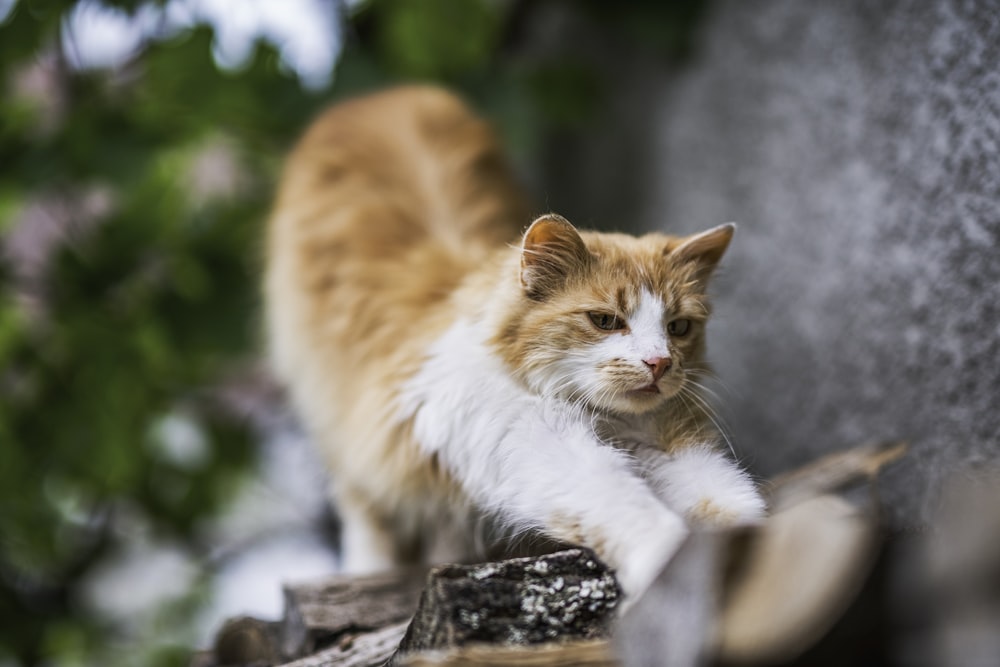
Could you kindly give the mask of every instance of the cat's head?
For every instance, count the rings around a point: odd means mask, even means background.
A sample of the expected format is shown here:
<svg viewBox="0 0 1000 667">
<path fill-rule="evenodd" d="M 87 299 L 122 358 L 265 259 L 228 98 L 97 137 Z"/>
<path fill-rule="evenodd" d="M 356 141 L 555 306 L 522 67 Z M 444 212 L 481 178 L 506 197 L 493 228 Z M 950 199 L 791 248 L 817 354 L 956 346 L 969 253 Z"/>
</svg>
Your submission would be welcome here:
<svg viewBox="0 0 1000 667">
<path fill-rule="evenodd" d="M 504 355 L 519 377 L 538 393 L 559 396 L 596 409 L 629 414 L 646 412 L 683 392 L 704 368 L 705 327 L 710 311 L 706 294 L 708 280 L 732 238 L 735 226 L 729 223 L 689 237 L 650 234 L 641 237 L 578 231 L 561 216 L 547 215 L 534 221 L 522 238 L 518 304 L 496 341 Z"/>
</svg>

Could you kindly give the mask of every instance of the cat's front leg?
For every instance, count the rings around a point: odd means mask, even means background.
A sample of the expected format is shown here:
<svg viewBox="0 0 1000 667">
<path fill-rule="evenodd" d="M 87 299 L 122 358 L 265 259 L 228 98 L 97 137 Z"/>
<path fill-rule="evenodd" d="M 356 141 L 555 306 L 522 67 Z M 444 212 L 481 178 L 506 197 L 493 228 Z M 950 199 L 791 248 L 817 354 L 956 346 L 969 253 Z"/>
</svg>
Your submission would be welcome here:
<svg viewBox="0 0 1000 667">
<path fill-rule="evenodd" d="M 734 462 L 712 445 L 708 444 L 683 446 L 670 454 L 648 447 L 640 449 L 636 453 L 643 465 L 645 474 L 656 495 L 695 526 L 725 527 L 755 523 L 765 516 L 766 504 L 751 477 Z"/>
<path fill-rule="evenodd" d="M 389 570 L 398 565 L 398 549 L 396 538 L 386 526 L 386 522 L 376 515 L 370 501 L 363 496 L 342 488 L 334 494 L 333 501 L 341 520 L 341 569 L 345 572 L 353 574 L 364 574 Z"/>
<path fill-rule="evenodd" d="M 543 419 L 529 411 L 507 427 L 497 446 L 448 447 L 443 452 L 454 475 L 479 505 L 517 527 L 538 530 L 558 540 L 589 547 L 614 570 L 627 598 L 634 600 L 650 585 L 689 533 L 683 519 L 661 502 L 635 472 L 627 455 L 599 442 L 585 424 Z"/>
</svg>

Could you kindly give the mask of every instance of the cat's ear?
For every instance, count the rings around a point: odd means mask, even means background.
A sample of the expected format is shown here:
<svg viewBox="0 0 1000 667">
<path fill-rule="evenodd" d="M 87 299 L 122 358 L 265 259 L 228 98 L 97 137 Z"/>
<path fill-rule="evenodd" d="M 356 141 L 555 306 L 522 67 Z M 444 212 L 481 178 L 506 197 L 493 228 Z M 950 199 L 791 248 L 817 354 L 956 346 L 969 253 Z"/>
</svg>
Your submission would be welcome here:
<svg viewBox="0 0 1000 667">
<path fill-rule="evenodd" d="M 590 261 L 591 256 L 575 227 L 564 218 L 555 214 L 547 214 L 538 218 L 529 226 L 524 235 L 521 250 L 520 281 L 526 295 L 535 299 L 541 299 L 563 284 L 567 276 L 585 266 Z"/>
<path fill-rule="evenodd" d="M 700 233 L 681 239 L 680 243 L 669 248 L 667 253 L 674 261 L 683 263 L 689 262 L 696 264 L 696 278 L 703 282 L 707 282 L 728 247 L 736 228 L 735 223 L 726 223 Z"/>
</svg>

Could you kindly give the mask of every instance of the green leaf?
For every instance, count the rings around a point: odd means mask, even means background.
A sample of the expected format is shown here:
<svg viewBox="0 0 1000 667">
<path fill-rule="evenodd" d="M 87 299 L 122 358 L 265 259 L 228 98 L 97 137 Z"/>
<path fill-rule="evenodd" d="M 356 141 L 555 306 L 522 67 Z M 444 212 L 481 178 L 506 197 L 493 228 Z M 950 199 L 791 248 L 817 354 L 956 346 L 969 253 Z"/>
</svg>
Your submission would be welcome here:
<svg viewBox="0 0 1000 667">
<path fill-rule="evenodd" d="M 493 5 L 481 0 L 387 0 L 372 7 L 379 13 L 377 46 L 389 69 L 407 77 L 443 79 L 454 79 L 486 67 L 497 43 L 500 25 L 499 16 Z"/>
</svg>

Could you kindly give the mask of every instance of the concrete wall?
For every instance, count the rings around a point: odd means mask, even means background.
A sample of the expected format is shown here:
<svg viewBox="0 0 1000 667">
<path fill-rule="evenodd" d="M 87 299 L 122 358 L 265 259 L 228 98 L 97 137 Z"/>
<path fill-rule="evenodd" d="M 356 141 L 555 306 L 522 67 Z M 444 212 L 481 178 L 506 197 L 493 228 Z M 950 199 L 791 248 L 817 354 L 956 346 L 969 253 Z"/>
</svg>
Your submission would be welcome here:
<svg viewBox="0 0 1000 667">
<path fill-rule="evenodd" d="M 930 517 L 935 489 L 948 474 L 1000 462 L 1000 5 L 985 0 L 939 2 L 732 0 L 713 4 L 701 28 L 697 51 L 684 67 L 641 80 L 627 76 L 617 99 L 643 101 L 648 131 L 638 202 L 630 201 L 640 227 L 693 231 L 733 219 L 741 225 L 720 281 L 710 350 L 725 386 L 726 413 L 740 453 L 755 471 L 766 476 L 824 453 L 872 439 L 903 437 L 913 444 L 908 459 L 885 475 L 882 495 L 898 525 L 911 526 Z M 624 136 L 635 136 L 634 122 L 619 113 Z M 603 205 L 600 223 L 621 226 Z M 601 154 L 614 170 L 627 163 Z"/>
</svg>

